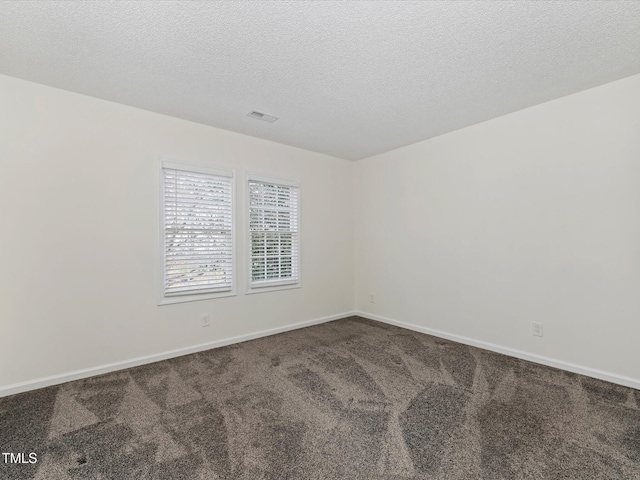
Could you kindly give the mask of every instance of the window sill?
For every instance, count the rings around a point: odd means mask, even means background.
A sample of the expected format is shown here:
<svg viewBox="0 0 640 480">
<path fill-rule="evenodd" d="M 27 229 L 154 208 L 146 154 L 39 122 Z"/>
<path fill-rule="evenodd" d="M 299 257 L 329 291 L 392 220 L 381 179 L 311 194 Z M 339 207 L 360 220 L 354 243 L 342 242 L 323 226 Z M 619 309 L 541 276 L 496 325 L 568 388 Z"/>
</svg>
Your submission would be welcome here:
<svg viewBox="0 0 640 480">
<path fill-rule="evenodd" d="M 213 292 L 197 294 L 183 295 L 179 295 L 162 297 L 158 303 L 158 306 L 189 302 L 206 300 L 219 298 L 226 297 L 235 296 L 238 294 L 234 288 L 233 290 L 220 292 Z"/>
<path fill-rule="evenodd" d="M 301 282 L 297 282 L 295 283 L 283 283 L 261 286 L 249 286 L 246 291 L 246 295 L 254 294 L 284 290 L 301 288 Z"/>
</svg>

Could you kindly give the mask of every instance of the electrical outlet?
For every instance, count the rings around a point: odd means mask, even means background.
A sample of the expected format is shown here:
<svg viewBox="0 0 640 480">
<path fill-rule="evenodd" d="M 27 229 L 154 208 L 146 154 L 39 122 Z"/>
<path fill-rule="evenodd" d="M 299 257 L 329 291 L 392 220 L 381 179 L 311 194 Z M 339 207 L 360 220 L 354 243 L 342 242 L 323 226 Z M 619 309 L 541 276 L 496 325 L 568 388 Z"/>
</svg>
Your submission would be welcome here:
<svg viewBox="0 0 640 480">
<path fill-rule="evenodd" d="M 370 294 L 370 303 L 375 303 L 375 296 L 374 294 Z"/>
<path fill-rule="evenodd" d="M 532 333 L 534 336 L 543 337 L 543 324 L 539 322 L 533 322 L 532 325 Z"/>
<path fill-rule="evenodd" d="M 201 325 L 202 327 L 206 327 L 210 326 L 210 315 L 208 314 L 203 314 L 201 317 Z"/>
</svg>

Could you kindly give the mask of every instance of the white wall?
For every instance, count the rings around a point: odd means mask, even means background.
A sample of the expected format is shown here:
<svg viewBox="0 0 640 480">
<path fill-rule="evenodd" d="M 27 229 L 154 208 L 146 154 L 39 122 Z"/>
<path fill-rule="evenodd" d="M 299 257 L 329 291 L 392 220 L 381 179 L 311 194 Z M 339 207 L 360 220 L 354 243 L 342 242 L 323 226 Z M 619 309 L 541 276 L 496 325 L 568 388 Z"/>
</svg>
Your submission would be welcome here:
<svg viewBox="0 0 640 480">
<path fill-rule="evenodd" d="M 354 163 L 350 162 L 0 75 L 0 391 L 3 386 L 158 353 L 351 311 L 353 307 L 353 263 L 352 192 Z M 156 180 L 159 154 L 194 162 L 237 169 L 239 296 L 157 307 L 157 213 Z M 246 171 L 301 180 L 302 288 L 245 296 L 244 177 Z M 201 313 L 211 313 L 212 327 L 202 328 L 198 322 Z"/>
<path fill-rule="evenodd" d="M 640 380 L 640 153 L 640 76 L 635 76 L 355 163 L 7 77 L 0 75 L 0 387 L 33 380 L 353 311 L 355 254 L 355 307 L 363 312 Z M 157 202 L 155 181 L 160 154 L 209 165 L 237 168 L 239 296 L 157 307 L 157 257 Z M 302 180 L 302 288 L 245 296 L 244 177 L 246 170 Z M 545 337 L 531 336 L 531 321 L 543 321 Z M 210 313 L 214 322 L 208 329 L 197 326 L 201 313 Z"/>
<path fill-rule="evenodd" d="M 356 163 L 356 308 L 368 313 L 618 375 L 640 380 L 640 77 L 636 75 Z M 544 338 L 532 337 L 532 321 L 544 322 Z M 375 294 L 375 303 L 368 302 L 370 293 Z"/>
</svg>

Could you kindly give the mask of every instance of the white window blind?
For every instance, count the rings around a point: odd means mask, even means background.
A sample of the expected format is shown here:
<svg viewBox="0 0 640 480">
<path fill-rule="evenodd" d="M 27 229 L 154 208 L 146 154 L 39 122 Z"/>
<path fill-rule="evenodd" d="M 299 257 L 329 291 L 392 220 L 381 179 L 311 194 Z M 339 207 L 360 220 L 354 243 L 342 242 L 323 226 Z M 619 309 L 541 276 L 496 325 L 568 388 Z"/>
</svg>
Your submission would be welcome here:
<svg viewBox="0 0 640 480">
<path fill-rule="evenodd" d="M 164 295 L 169 296 L 229 291 L 233 286 L 233 236 L 232 173 L 213 174 L 187 167 L 174 168 L 166 161 L 163 165 L 163 219 L 164 247 Z"/>
<path fill-rule="evenodd" d="M 292 284 L 299 282 L 299 235 L 298 226 L 299 190 L 297 186 L 280 184 L 276 181 L 260 180 L 249 178 L 249 191 L 250 268 L 250 288 Z"/>
</svg>

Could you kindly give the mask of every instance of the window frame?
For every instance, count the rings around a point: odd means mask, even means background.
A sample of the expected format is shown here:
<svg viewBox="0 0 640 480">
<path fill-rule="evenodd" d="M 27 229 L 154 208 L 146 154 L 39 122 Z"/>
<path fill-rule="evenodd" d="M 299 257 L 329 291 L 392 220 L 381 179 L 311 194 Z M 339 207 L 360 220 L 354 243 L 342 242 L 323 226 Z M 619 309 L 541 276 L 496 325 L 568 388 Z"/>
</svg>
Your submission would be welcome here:
<svg viewBox="0 0 640 480">
<path fill-rule="evenodd" d="M 284 290 L 302 288 L 302 283 L 301 248 L 302 250 L 301 224 L 300 220 L 301 216 L 301 185 L 299 180 L 290 179 L 265 175 L 251 172 L 247 172 L 245 182 L 245 205 L 244 212 L 246 217 L 245 222 L 246 233 L 245 237 L 246 243 L 246 295 L 253 294 Z M 297 271 L 298 275 L 296 280 L 285 280 L 263 281 L 261 285 L 252 284 L 252 267 L 251 263 L 252 257 L 251 231 L 250 224 L 250 193 L 249 182 L 251 181 L 270 183 L 297 188 L 298 193 L 296 217 L 297 223 L 297 255 L 295 260 L 297 265 Z"/>
<path fill-rule="evenodd" d="M 237 236 L 236 232 L 237 228 L 236 215 L 237 206 L 236 189 L 236 170 L 232 168 L 217 167 L 184 161 L 166 157 L 161 157 L 157 169 L 156 167 L 157 176 L 158 221 L 158 256 L 157 290 L 158 300 L 158 306 L 234 296 L 237 296 Z M 198 293 L 192 293 L 178 292 L 166 295 L 165 290 L 165 231 L 164 200 L 164 168 L 211 175 L 230 177 L 231 189 L 231 216 L 232 220 L 231 231 L 232 246 L 231 251 L 231 271 L 232 277 L 231 288 L 220 291 L 213 291 Z"/>
</svg>

